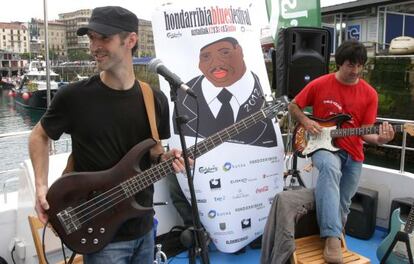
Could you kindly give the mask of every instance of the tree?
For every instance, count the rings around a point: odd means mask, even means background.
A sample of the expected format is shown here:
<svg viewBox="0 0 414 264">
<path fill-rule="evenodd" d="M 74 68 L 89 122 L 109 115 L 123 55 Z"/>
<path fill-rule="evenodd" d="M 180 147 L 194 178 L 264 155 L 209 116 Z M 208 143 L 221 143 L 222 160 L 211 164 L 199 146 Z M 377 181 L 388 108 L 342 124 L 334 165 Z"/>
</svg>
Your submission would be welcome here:
<svg viewBox="0 0 414 264">
<path fill-rule="evenodd" d="M 20 58 L 24 60 L 30 60 L 31 58 L 31 54 L 26 52 L 27 53 L 22 53 L 20 54 Z"/>
<path fill-rule="evenodd" d="M 71 61 L 79 61 L 88 60 L 92 59 L 91 55 L 86 52 L 87 51 L 77 49 L 75 50 L 69 50 L 68 53 L 68 59 Z"/>
</svg>

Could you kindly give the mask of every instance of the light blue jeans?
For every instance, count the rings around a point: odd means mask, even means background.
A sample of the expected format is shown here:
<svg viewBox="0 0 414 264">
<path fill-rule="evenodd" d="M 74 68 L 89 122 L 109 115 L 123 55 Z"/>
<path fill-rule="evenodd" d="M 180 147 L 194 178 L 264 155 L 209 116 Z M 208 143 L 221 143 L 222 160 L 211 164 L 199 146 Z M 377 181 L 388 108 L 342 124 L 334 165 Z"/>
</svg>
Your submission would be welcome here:
<svg viewBox="0 0 414 264">
<path fill-rule="evenodd" d="M 342 232 L 343 226 L 348 215 L 352 197 L 356 193 L 361 172 L 362 166 L 362 162 L 354 161 L 348 153 L 342 150 L 336 153 L 332 153 L 324 150 L 319 150 L 312 155 L 312 159 L 313 165 L 320 171 L 315 190 L 315 198 L 317 214 L 321 237 L 340 237 Z"/>
<path fill-rule="evenodd" d="M 151 231 L 135 240 L 125 241 L 110 243 L 100 251 L 95 253 L 91 254 L 84 255 L 84 263 L 89 264 L 130 264 L 134 263 L 138 264 L 153 264 L 154 258 L 154 232 L 152 228 Z"/>
</svg>

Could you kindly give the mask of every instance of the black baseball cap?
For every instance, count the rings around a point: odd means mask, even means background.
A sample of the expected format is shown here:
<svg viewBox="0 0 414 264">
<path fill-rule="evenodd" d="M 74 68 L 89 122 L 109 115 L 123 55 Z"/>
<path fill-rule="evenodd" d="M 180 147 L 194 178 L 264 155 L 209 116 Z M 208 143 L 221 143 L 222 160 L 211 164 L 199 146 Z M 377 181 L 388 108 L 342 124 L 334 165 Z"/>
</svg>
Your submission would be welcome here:
<svg viewBox="0 0 414 264">
<path fill-rule="evenodd" d="M 91 17 L 87 26 L 81 27 L 77 30 L 77 35 L 80 36 L 86 35 L 89 29 L 103 35 L 108 36 L 113 35 L 119 33 L 123 31 L 130 32 L 138 32 L 138 19 L 136 15 L 130 11 L 124 8 L 117 6 L 106 6 L 104 7 L 98 7 L 93 9 Z"/>
</svg>

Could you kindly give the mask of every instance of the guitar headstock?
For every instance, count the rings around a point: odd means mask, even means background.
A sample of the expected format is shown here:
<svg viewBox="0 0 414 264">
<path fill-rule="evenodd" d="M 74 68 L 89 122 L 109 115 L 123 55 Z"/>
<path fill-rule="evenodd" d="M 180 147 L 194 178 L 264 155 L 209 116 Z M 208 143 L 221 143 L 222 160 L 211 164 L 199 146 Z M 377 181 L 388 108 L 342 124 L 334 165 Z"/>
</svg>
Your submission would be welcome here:
<svg viewBox="0 0 414 264">
<path fill-rule="evenodd" d="M 281 111 L 286 110 L 289 103 L 287 96 L 282 96 L 265 103 L 268 106 L 261 110 L 263 111 L 265 116 L 268 117 L 274 117 L 277 113 Z"/>
<path fill-rule="evenodd" d="M 409 123 L 405 123 L 404 126 L 404 131 L 408 133 L 409 135 L 414 136 L 414 124 Z"/>
</svg>

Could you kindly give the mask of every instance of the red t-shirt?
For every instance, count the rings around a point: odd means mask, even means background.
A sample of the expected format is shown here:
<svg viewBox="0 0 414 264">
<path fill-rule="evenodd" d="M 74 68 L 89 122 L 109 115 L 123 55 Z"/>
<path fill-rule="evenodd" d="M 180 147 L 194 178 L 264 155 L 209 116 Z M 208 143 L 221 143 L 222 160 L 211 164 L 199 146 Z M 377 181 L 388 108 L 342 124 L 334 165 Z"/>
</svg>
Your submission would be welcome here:
<svg viewBox="0 0 414 264">
<path fill-rule="evenodd" d="M 297 105 L 302 108 L 309 106 L 313 106 L 313 116 L 324 119 L 340 114 L 349 114 L 353 119 L 343 123 L 342 128 L 356 128 L 365 125 L 370 125 L 375 123 L 378 104 L 378 99 L 377 92 L 367 83 L 360 78 L 358 83 L 354 85 L 346 85 L 339 82 L 335 77 L 335 73 L 331 73 L 320 77 L 309 83 L 295 98 Z M 349 136 L 335 139 L 335 145 L 340 148 L 348 152 L 355 161 L 364 161 L 363 144 L 361 136 Z"/>
</svg>

